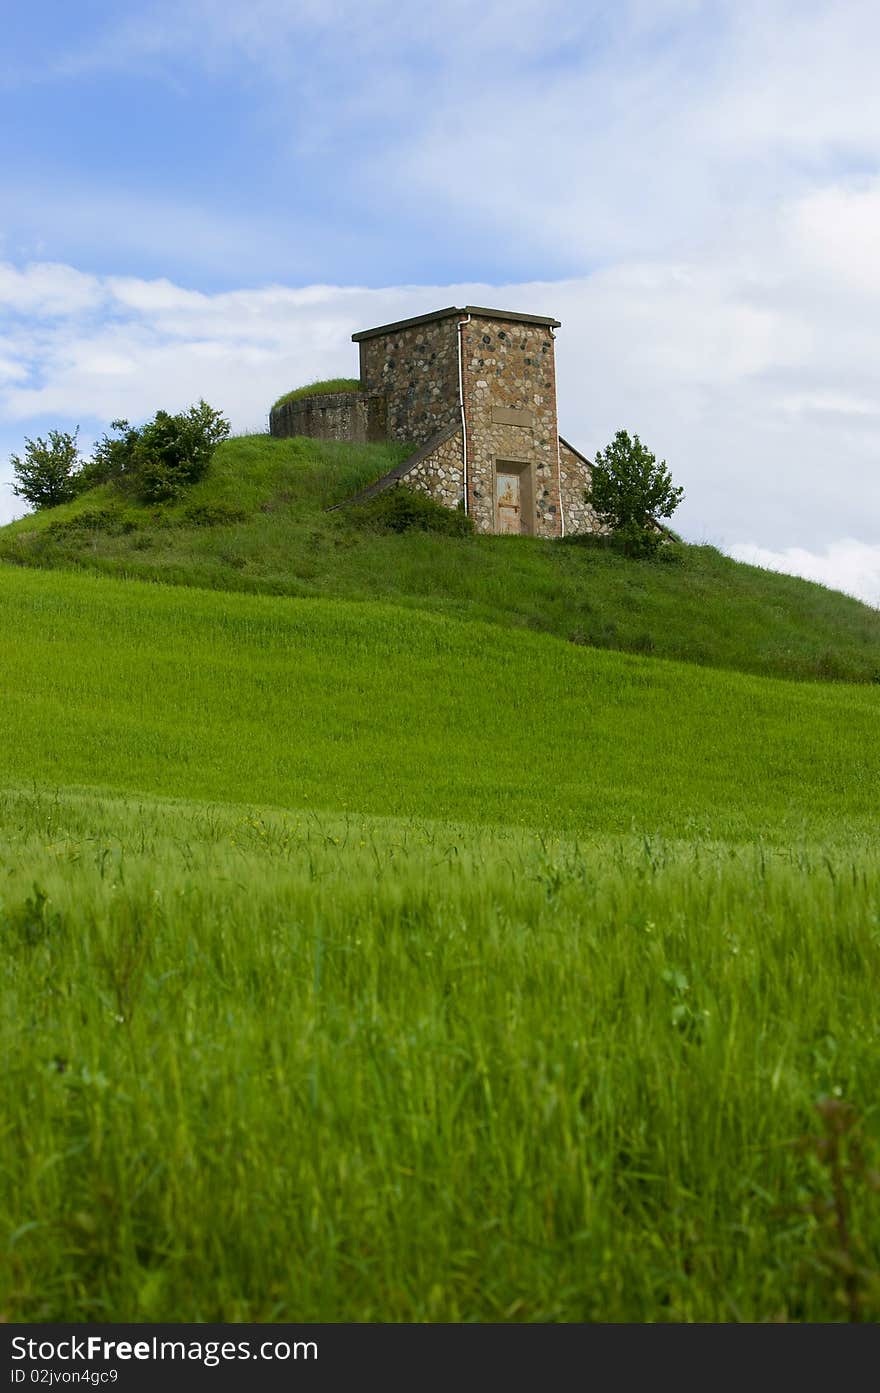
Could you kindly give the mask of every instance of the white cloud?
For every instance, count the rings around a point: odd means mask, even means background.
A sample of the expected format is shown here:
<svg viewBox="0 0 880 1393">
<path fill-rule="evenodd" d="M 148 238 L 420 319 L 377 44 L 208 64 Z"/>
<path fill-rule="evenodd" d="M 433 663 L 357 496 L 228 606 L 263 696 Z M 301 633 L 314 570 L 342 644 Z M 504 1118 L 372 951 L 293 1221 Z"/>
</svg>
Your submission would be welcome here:
<svg viewBox="0 0 880 1393">
<path fill-rule="evenodd" d="M 823 551 L 814 552 L 799 547 L 776 551 L 747 543 L 739 543 L 729 548 L 729 554 L 738 560 L 767 569 L 807 578 L 860 599 L 875 607 L 880 607 L 880 545 L 870 545 L 851 539 L 843 539 L 827 546 Z"/>
<path fill-rule="evenodd" d="M 46 317 L 53 318 L 78 315 L 97 306 L 103 298 L 100 283 L 94 278 L 68 266 L 49 263 L 35 263 L 20 269 L 8 263 L 0 263 L 0 310 L 34 318 Z"/>
<path fill-rule="evenodd" d="M 25 515 L 28 511 L 27 507 L 22 505 L 22 500 L 15 497 L 10 484 L 5 479 L 0 481 L 0 526 Z"/>
<path fill-rule="evenodd" d="M 821 276 L 832 279 L 848 290 L 876 295 L 880 292 L 880 262 L 877 251 L 880 240 L 880 183 L 875 179 L 862 178 L 847 186 L 835 185 L 809 193 L 797 206 L 794 215 L 794 233 L 806 262 Z"/>
</svg>

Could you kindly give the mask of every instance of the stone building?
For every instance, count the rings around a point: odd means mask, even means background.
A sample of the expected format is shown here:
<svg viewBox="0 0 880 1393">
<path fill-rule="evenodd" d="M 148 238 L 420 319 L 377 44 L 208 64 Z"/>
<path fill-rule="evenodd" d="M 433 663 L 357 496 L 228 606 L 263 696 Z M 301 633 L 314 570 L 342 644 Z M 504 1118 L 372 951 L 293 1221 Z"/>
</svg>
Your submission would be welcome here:
<svg viewBox="0 0 880 1393">
<path fill-rule="evenodd" d="M 417 447 L 405 462 L 357 495 L 358 502 L 399 483 L 425 492 L 450 508 L 464 507 L 479 532 L 528 534 L 551 538 L 601 529 L 583 498 L 590 474 L 590 462 L 558 434 L 554 334 L 561 322 L 546 317 L 469 306 L 449 308 L 353 334 L 360 351 L 360 391 L 299 398 L 272 410 L 270 433 L 357 441 L 401 440 Z"/>
</svg>

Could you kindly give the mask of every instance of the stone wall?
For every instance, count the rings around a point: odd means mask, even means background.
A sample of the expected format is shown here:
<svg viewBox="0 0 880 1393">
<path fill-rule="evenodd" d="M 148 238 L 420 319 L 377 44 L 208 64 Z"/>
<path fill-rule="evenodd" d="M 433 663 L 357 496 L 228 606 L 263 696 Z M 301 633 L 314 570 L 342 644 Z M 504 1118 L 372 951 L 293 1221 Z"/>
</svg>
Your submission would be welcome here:
<svg viewBox="0 0 880 1393">
<path fill-rule="evenodd" d="M 463 328 L 463 367 L 469 496 L 469 509 L 477 532 L 495 532 L 495 482 L 496 460 L 525 464 L 531 467 L 534 514 L 527 529 L 542 537 L 559 537 L 561 529 L 559 501 L 554 345 L 550 326 L 474 316 Z"/>
<path fill-rule="evenodd" d="M 359 390 L 302 396 L 274 407 L 270 414 L 270 435 L 277 437 L 304 436 L 314 438 L 362 443 L 386 440 L 385 399 L 381 396 L 371 396 Z"/>
<path fill-rule="evenodd" d="M 457 324 L 460 316 L 456 313 L 443 318 L 360 339 L 360 379 L 363 392 L 381 394 L 387 400 L 387 438 L 422 445 L 436 433 L 460 419 Z"/>
<path fill-rule="evenodd" d="M 464 481 L 462 436 L 461 429 L 446 438 L 429 454 L 419 459 L 418 463 L 399 479 L 400 484 L 427 494 L 436 501 L 452 509 L 464 505 Z"/>
<path fill-rule="evenodd" d="M 599 533 L 605 531 L 592 509 L 584 500 L 584 492 L 590 481 L 590 464 L 583 456 L 565 441 L 560 438 L 559 445 L 562 503 L 566 535 L 589 533 Z"/>
</svg>

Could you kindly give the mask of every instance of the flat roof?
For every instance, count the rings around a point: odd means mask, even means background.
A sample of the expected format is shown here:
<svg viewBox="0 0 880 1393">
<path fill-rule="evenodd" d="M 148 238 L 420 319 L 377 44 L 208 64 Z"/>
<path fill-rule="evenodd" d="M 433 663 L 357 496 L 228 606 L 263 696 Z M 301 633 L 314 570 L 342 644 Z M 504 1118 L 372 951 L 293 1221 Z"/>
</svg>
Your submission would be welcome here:
<svg viewBox="0 0 880 1393">
<path fill-rule="evenodd" d="M 468 305 L 464 307 L 451 307 L 358 332 L 352 335 L 352 341 L 357 342 L 373 337 L 386 335 L 396 331 L 454 316 L 463 316 L 468 315 L 509 322 L 545 325 L 554 328 L 561 327 L 561 322 L 553 318 L 517 312 Z"/>
</svg>

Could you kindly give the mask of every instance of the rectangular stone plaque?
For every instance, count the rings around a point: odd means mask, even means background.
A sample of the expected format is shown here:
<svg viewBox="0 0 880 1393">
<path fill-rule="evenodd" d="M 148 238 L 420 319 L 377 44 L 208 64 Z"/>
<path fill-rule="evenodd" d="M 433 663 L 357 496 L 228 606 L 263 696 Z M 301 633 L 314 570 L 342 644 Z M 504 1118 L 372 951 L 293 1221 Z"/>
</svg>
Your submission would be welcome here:
<svg viewBox="0 0 880 1393">
<path fill-rule="evenodd" d="M 493 407 L 491 413 L 492 424 L 512 425 L 530 429 L 534 426 L 534 421 L 532 413 L 523 409 Z"/>
</svg>

